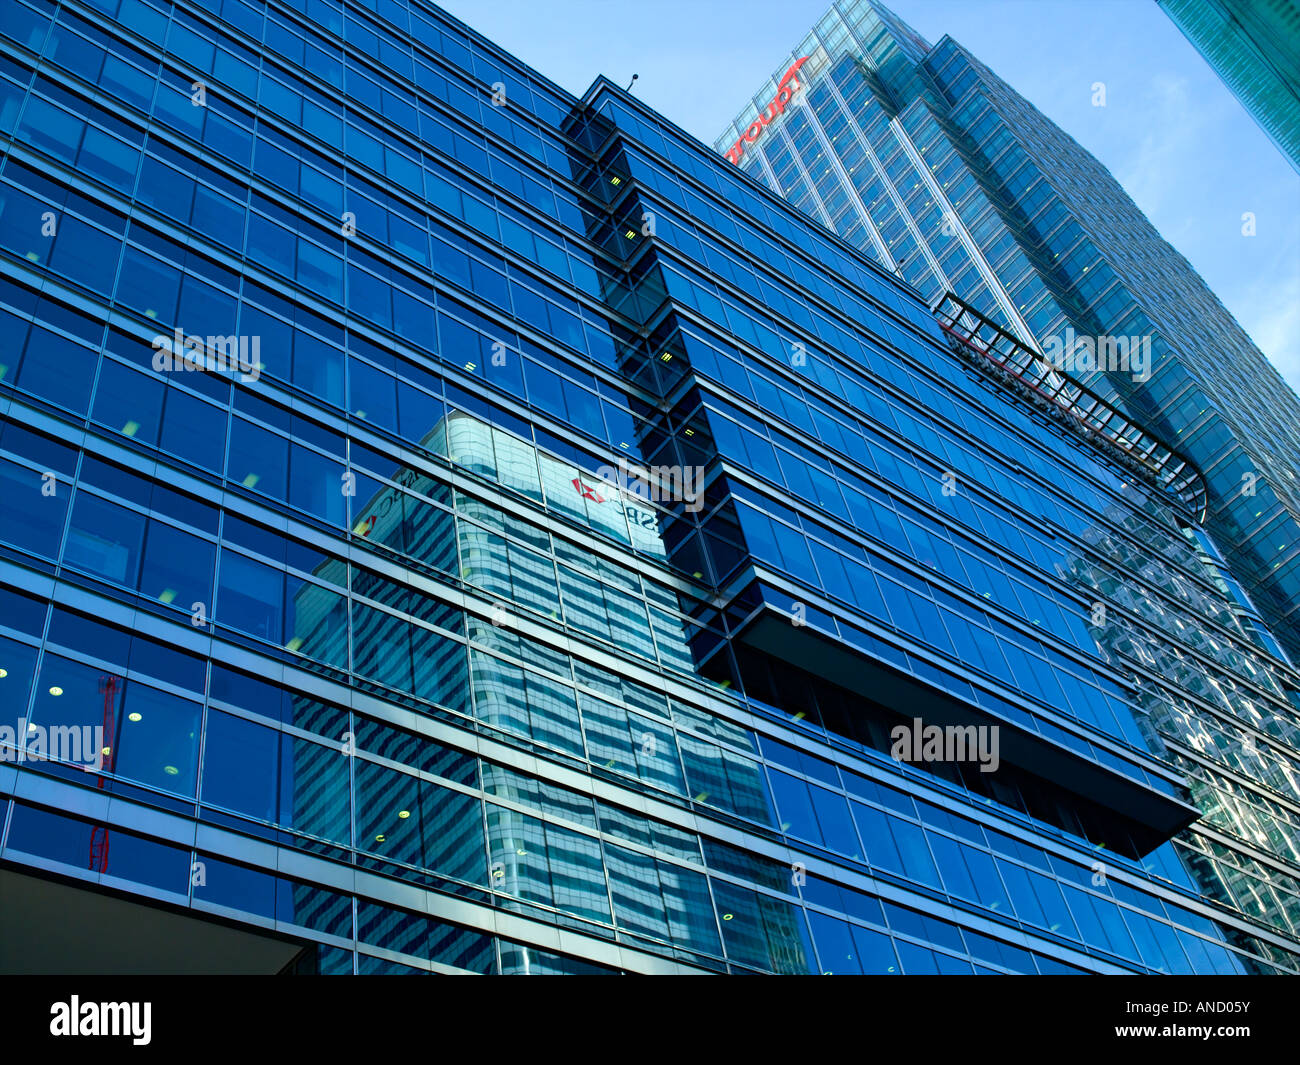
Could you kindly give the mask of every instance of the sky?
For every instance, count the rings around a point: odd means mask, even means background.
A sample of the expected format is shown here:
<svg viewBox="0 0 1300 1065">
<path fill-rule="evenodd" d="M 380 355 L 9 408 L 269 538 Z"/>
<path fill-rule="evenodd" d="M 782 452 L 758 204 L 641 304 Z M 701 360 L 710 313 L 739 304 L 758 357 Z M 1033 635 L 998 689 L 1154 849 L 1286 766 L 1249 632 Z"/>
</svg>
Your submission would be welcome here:
<svg viewBox="0 0 1300 1065">
<path fill-rule="evenodd" d="M 964 46 L 1104 163 L 1170 244 L 1183 254 L 1292 386 L 1300 392 L 1300 177 L 1154 0 L 892 0 L 891 8 L 932 44 L 946 34 Z M 634 94 L 690 133 L 710 144 L 828 8 L 829 0 L 482 0 L 440 0 L 445 9 L 577 96 L 601 73 L 625 87 L 637 73 Z M 1093 106 L 1095 82 L 1105 84 L 1105 107 Z M 1255 236 L 1243 235 L 1243 214 L 1253 213 Z"/>
</svg>

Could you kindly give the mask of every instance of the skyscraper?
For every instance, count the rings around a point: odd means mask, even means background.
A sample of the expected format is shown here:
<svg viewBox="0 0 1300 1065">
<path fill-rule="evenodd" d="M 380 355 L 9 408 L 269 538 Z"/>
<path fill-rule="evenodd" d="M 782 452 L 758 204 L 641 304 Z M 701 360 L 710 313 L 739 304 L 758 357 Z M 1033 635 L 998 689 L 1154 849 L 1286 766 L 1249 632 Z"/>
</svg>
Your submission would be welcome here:
<svg viewBox="0 0 1300 1065">
<path fill-rule="evenodd" d="M 916 286 L 931 303 L 953 291 L 1049 358 L 1060 352 L 1072 373 L 1185 454 L 1205 475 L 1209 495 L 1206 517 L 1246 598 L 1241 608 L 1247 619 L 1258 609 L 1294 660 L 1300 652 L 1300 400 L 1181 255 L 1165 242 L 1104 166 L 957 43 L 946 37 L 932 47 L 876 0 L 836 2 L 786 60 L 773 56 L 777 71 L 714 144 L 742 168 Z M 801 60 L 789 106 L 771 107 L 792 61 Z M 1115 344 L 1149 343 L 1141 362 L 1114 356 Z"/>
<path fill-rule="evenodd" d="M 1293 166 L 1300 173 L 1300 6 L 1293 0 L 1158 0 L 1159 4 L 1230 89 Z"/>
<path fill-rule="evenodd" d="M 0 825 L 0 968 L 536 973 L 1300 972 L 1297 677 L 1239 603 L 1200 515 L 1207 484 L 1180 450 L 1059 372 L 1046 378 L 1017 339 L 956 295 L 938 305 L 604 78 L 576 99 L 430 6 L 110 0 L 100 8 L 15 1 L 0 10 L 2 417 L 0 425 Z M 53 909 L 80 915 L 77 936 L 42 936 Z"/>
</svg>

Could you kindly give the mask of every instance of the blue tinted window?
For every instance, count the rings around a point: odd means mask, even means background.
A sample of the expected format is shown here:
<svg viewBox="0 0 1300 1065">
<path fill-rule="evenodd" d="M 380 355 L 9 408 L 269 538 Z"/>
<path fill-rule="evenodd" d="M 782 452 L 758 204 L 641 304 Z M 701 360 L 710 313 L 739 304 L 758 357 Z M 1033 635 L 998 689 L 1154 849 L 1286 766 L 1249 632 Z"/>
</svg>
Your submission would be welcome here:
<svg viewBox="0 0 1300 1065">
<path fill-rule="evenodd" d="M 59 220 L 57 237 L 50 261 L 52 267 L 78 283 L 101 295 L 106 295 L 112 291 L 122 242 L 119 238 L 95 228 L 68 214 Z"/>
<path fill-rule="evenodd" d="M 275 821 L 277 812 L 277 759 L 279 732 L 217 710 L 209 710 L 206 722 L 202 791 L 202 800 L 264 821 Z"/>
<path fill-rule="evenodd" d="M 173 605 L 186 612 L 193 610 L 193 603 L 202 603 L 206 611 L 211 601 L 215 546 L 209 542 L 159 521 L 151 519 L 145 542 L 142 571 L 139 585 L 141 593 L 168 605 Z"/>
<path fill-rule="evenodd" d="M 282 593 L 283 573 L 230 550 L 223 550 L 221 560 L 216 609 L 218 623 L 279 643 L 282 638 Z"/>
<path fill-rule="evenodd" d="M 95 420 L 131 438 L 150 444 L 157 442 L 161 421 L 163 386 L 158 381 L 109 359 L 102 360 L 92 413 Z"/>
<path fill-rule="evenodd" d="M 56 559 L 61 544 L 70 488 L 66 481 L 44 481 L 41 473 L 0 458 L 0 514 L 4 517 L 2 535 L 4 540 L 34 554 Z M 53 494 L 42 492 L 42 486 L 53 484 Z"/>
<path fill-rule="evenodd" d="M 124 716 L 117 730 L 117 747 L 112 760 L 113 770 L 123 776 L 164 790 L 192 796 L 196 787 L 201 705 L 131 681 L 127 686 L 123 709 Z"/>
<path fill-rule="evenodd" d="M 177 456 L 213 471 L 221 472 L 224 464 L 227 413 L 222 410 L 176 389 L 171 389 L 165 397 L 161 446 Z"/>
<path fill-rule="evenodd" d="M 239 418 L 233 418 L 231 425 L 230 452 L 227 475 L 229 479 L 248 488 L 278 499 L 285 499 L 287 489 L 289 441 L 285 438 Z"/>
<path fill-rule="evenodd" d="M 21 388 L 53 403 L 83 414 L 87 411 L 92 383 L 98 358 L 96 353 L 39 326 L 34 326 L 29 335 L 17 382 Z"/>
<path fill-rule="evenodd" d="M 127 245 L 115 293 L 116 300 L 165 326 L 176 325 L 176 312 L 181 274 L 175 267 L 163 263 L 137 248 Z"/>
<path fill-rule="evenodd" d="M 145 521 L 142 515 L 85 492 L 79 492 L 74 505 L 68 541 L 64 554 L 65 563 L 98 575 L 108 580 L 134 588 L 139 571 Z"/>
</svg>

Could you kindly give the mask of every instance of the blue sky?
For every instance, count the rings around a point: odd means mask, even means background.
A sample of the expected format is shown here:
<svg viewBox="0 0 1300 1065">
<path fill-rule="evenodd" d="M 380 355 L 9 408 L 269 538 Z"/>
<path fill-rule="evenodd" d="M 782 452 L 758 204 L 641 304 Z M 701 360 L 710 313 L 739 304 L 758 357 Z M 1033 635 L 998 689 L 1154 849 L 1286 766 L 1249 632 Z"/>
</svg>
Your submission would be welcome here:
<svg viewBox="0 0 1300 1065">
<path fill-rule="evenodd" d="M 894 0 L 891 8 L 932 44 L 946 33 L 972 52 L 1105 164 L 1160 231 L 1188 260 L 1291 384 L 1300 392 L 1300 177 L 1153 0 Z M 638 73 L 635 94 L 691 133 L 709 144 L 828 7 L 822 0 L 647 0 L 442 0 L 443 7 L 573 93 L 581 94 L 599 73 L 625 86 Z M 1106 84 L 1106 107 L 1092 106 L 1092 84 Z M 1255 214 L 1256 236 L 1242 235 L 1244 212 Z"/>
</svg>

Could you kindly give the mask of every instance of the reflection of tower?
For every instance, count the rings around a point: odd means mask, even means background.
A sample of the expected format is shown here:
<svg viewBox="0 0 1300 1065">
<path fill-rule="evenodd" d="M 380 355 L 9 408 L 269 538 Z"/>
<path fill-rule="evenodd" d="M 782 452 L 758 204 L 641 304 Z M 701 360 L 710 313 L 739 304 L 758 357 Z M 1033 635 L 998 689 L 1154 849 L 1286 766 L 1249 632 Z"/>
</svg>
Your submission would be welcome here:
<svg viewBox="0 0 1300 1065">
<path fill-rule="evenodd" d="M 104 757 L 103 768 L 112 771 L 115 754 L 115 697 L 122 679 L 112 675 L 106 675 L 99 680 L 98 688 L 104 698 L 101 742 L 105 744 L 96 755 Z M 88 869 L 102 873 L 107 871 L 109 841 L 108 828 L 96 824 L 92 829 L 90 840 Z M 97 787 L 102 790 L 104 786 L 104 776 L 100 774 L 97 778 Z"/>
<path fill-rule="evenodd" d="M 1179 559 L 1149 533 L 1158 526 L 1113 509 L 1108 516 L 1127 531 L 1129 538 L 1114 536 L 1099 525 L 1082 533 L 1092 552 L 1072 554 L 1060 574 L 1095 600 L 1090 630 L 1103 659 L 1132 676 L 1134 718 L 1154 751 L 1179 772 L 1202 818 L 1177 837 L 1176 854 L 1205 897 L 1284 933 L 1295 927 L 1300 908 L 1293 892 L 1279 889 L 1300 862 L 1300 841 L 1287 828 L 1274 794 L 1293 804 L 1300 796 L 1300 777 L 1286 752 L 1300 739 L 1300 729 L 1285 708 L 1294 701 L 1292 677 L 1260 652 L 1281 653 L 1234 580 L 1229 583 L 1212 540 L 1196 526 L 1182 522 L 1188 552 Z M 1177 519 L 1149 498 L 1142 509 L 1166 525 Z M 1228 939 L 1250 952 L 1253 937 L 1229 926 Z M 1206 578 L 1205 586 L 1195 584 L 1165 557 Z M 1158 597 L 1132 579 L 1134 573 L 1165 594 Z"/>
</svg>

